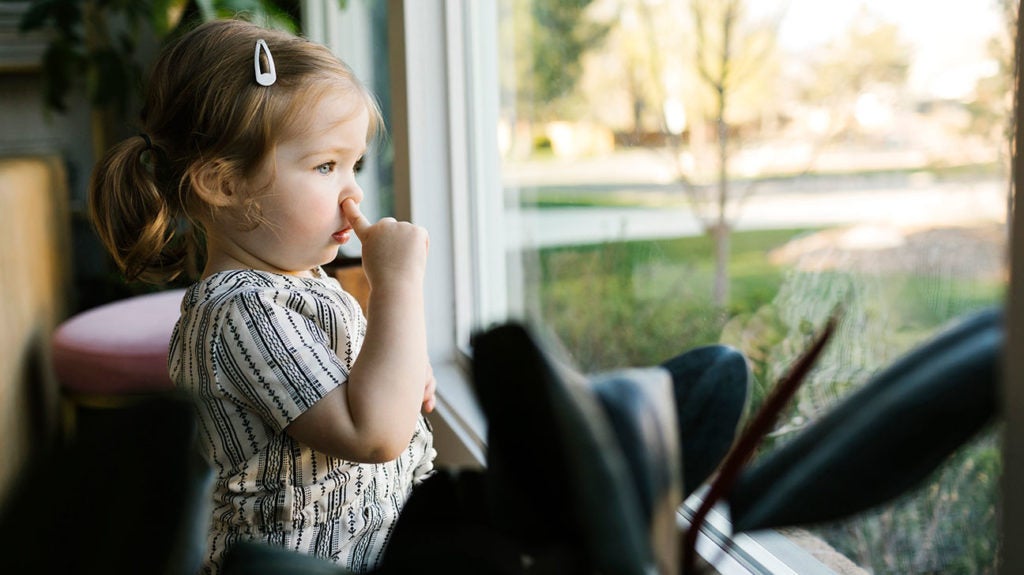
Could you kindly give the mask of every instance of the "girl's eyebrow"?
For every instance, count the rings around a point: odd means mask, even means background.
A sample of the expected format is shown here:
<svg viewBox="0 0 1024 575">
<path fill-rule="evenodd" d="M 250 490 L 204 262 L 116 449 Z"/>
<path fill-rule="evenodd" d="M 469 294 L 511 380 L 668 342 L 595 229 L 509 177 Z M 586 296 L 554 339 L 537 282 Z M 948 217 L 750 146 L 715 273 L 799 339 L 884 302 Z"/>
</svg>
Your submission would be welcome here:
<svg viewBox="0 0 1024 575">
<path fill-rule="evenodd" d="M 299 159 L 306 159 L 314 156 L 323 155 L 345 155 L 352 152 L 358 152 L 356 155 L 360 157 L 364 156 L 367 150 L 366 146 L 359 147 L 355 147 L 333 146 L 335 147 L 318 148 L 303 154 Z"/>
</svg>

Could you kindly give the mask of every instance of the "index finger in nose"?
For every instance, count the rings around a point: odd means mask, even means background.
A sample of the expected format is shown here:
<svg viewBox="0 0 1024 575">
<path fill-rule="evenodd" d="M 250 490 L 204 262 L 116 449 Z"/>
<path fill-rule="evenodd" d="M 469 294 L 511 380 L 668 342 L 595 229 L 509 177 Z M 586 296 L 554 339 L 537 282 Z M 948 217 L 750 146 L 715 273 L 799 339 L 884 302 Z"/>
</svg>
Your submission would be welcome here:
<svg viewBox="0 0 1024 575">
<path fill-rule="evenodd" d="M 357 236 L 361 236 L 362 232 L 371 225 L 367 218 L 363 215 L 355 201 L 351 199 L 347 199 L 342 202 L 342 208 L 345 215 Z"/>
</svg>

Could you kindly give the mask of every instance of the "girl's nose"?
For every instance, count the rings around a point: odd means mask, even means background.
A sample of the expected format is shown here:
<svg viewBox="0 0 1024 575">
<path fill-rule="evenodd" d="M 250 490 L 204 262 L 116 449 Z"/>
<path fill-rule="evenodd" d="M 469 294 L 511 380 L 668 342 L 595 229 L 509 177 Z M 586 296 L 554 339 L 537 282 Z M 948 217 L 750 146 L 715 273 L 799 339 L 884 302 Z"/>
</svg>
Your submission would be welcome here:
<svg viewBox="0 0 1024 575">
<path fill-rule="evenodd" d="M 354 182 L 349 186 L 347 186 L 340 195 L 339 200 L 339 205 L 345 200 L 351 198 L 358 204 L 362 202 L 364 195 L 363 191 L 360 185 Z"/>
</svg>

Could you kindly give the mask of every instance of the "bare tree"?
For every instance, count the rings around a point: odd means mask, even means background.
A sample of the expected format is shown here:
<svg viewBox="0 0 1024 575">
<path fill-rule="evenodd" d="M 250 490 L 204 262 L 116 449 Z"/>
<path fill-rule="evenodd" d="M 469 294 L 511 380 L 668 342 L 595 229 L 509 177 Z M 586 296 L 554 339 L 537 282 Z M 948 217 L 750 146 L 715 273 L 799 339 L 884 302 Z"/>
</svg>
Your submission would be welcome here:
<svg viewBox="0 0 1024 575">
<path fill-rule="evenodd" d="M 713 240 L 715 268 L 712 298 L 716 306 L 725 307 L 729 296 L 728 262 L 731 234 L 740 205 L 753 189 L 749 184 L 743 189 L 734 189 L 730 180 L 730 160 L 735 148 L 733 137 L 744 117 L 757 116 L 756 109 L 771 98 L 769 91 L 761 89 L 772 75 L 775 63 L 778 17 L 769 17 L 756 21 L 748 17 L 744 0 L 688 0 L 689 15 L 693 30 L 690 53 L 680 61 L 692 67 L 687 74 L 701 89 L 687 106 L 695 119 L 691 120 L 688 137 L 670 125 L 667 90 L 655 95 L 653 106 L 658 109 L 663 131 L 669 144 L 679 182 L 703 230 Z M 694 176 L 697 168 L 687 165 L 686 158 L 695 158 L 698 164 L 703 154 L 705 126 L 712 132 L 715 151 L 706 157 L 716 168 L 711 171 L 713 184 L 707 185 Z M 647 2 L 640 2 L 639 7 L 651 44 L 651 54 L 658 54 L 654 17 Z M 662 58 L 650 57 L 649 62 L 653 78 L 664 78 L 669 74 Z"/>
<path fill-rule="evenodd" d="M 712 240 L 714 253 L 713 303 L 722 308 L 729 302 L 729 257 L 731 236 L 745 203 L 757 190 L 759 166 L 735 166 L 745 150 L 759 139 L 773 137 L 771 125 L 784 123 L 781 110 L 801 100 L 827 109 L 830 125 L 819 134 L 802 133 L 801 140 L 808 152 L 802 164 L 788 168 L 795 174 L 809 173 L 821 151 L 852 128 L 854 105 L 862 94 L 882 86 L 903 86 L 909 64 L 909 50 L 896 28 L 860 13 L 844 35 L 807 60 L 811 70 L 802 91 L 793 81 L 782 84 L 784 57 L 778 43 L 778 29 L 787 10 L 782 2 L 774 12 L 755 14 L 747 0 L 679 0 L 687 9 L 674 12 L 686 18 L 691 28 L 682 33 L 690 42 L 674 46 L 676 58 L 658 42 L 665 38 L 664 15 L 654 11 L 666 7 L 641 0 L 631 5 L 640 13 L 649 54 L 643 61 L 655 86 L 646 107 L 656 111 L 680 187 L 705 233 Z M 671 124 L 669 104 L 680 94 L 671 94 L 663 78 L 685 77 L 684 83 L 694 87 L 684 94 L 687 119 L 686 132 Z M 745 180 L 736 176 L 740 173 L 750 174 Z"/>
</svg>

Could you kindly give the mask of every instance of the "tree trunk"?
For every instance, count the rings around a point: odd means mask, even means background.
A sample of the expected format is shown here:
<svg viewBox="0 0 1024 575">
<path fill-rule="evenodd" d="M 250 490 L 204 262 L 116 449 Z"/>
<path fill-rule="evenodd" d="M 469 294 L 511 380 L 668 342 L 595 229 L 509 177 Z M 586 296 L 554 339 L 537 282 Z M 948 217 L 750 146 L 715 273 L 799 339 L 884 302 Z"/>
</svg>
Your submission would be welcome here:
<svg viewBox="0 0 1024 575">
<path fill-rule="evenodd" d="M 736 5 L 731 5 L 727 10 L 722 22 L 722 45 L 719 77 L 716 83 L 717 107 L 716 121 L 718 134 L 719 170 L 718 178 L 719 184 L 716 210 L 716 222 L 714 228 L 715 260 L 715 272 L 713 302 L 716 307 L 723 308 L 727 305 L 729 298 L 729 278 L 728 267 L 730 228 L 727 218 L 727 208 L 729 196 L 728 165 L 728 143 L 729 129 L 726 118 L 727 100 L 727 87 L 731 57 L 730 46 L 730 37 L 733 25 L 733 11 Z"/>
<path fill-rule="evenodd" d="M 728 261 L 730 249 L 730 232 L 728 224 L 721 220 L 711 231 L 714 245 L 715 259 L 715 267 L 713 291 L 713 303 L 718 308 L 725 307 L 729 299 L 729 280 Z"/>
</svg>

